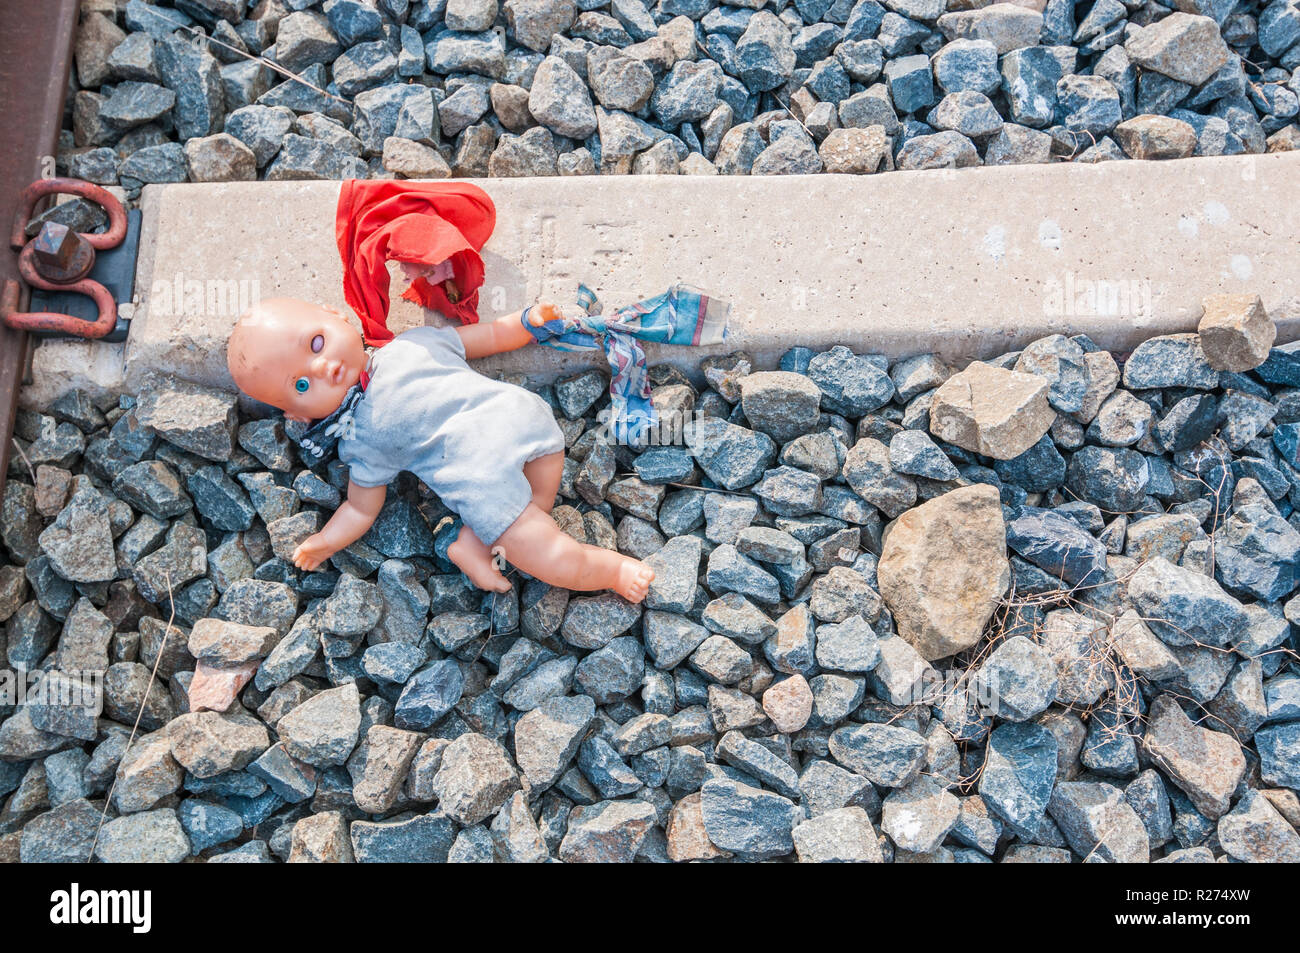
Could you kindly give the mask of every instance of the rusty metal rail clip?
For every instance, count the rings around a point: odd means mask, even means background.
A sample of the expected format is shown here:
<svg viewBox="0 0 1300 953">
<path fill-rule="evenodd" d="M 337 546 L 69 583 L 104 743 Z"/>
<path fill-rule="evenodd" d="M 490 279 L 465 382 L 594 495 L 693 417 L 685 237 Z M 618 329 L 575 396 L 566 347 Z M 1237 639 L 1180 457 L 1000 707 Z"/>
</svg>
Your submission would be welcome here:
<svg viewBox="0 0 1300 953">
<path fill-rule="evenodd" d="M 18 269 L 24 282 L 37 289 L 85 294 L 94 300 L 99 314 L 93 321 L 55 312 L 21 312 L 17 310 L 20 297 L 18 281 L 6 281 L 0 292 L 0 319 L 9 327 L 38 334 L 99 339 L 114 331 L 118 321 L 117 304 L 112 293 L 101 283 L 87 278 L 95 264 L 96 252 L 114 248 L 122 243 L 127 234 L 127 215 L 121 203 L 105 189 L 87 182 L 66 178 L 53 178 L 38 181 L 27 187 L 20 197 L 10 237 L 10 247 L 19 252 Z M 59 223 L 46 222 L 32 241 L 26 241 L 26 227 L 38 200 L 53 194 L 76 195 L 101 205 L 109 217 L 109 228 L 102 234 L 76 232 Z"/>
</svg>

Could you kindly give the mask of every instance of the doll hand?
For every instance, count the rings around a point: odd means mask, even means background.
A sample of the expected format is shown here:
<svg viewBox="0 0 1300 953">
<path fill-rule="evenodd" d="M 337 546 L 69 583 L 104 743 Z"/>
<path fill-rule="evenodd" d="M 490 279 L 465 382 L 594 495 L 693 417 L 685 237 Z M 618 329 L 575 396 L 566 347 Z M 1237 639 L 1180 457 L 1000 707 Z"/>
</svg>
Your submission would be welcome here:
<svg viewBox="0 0 1300 953">
<path fill-rule="evenodd" d="M 561 317 L 559 310 L 553 304 L 539 304 L 528 310 L 528 319 L 530 324 L 535 327 L 539 327 L 547 322 Z"/>
<path fill-rule="evenodd" d="M 318 533 L 308 538 L 296 547 L 292 559 L 293 564 L 298 568 L 305 571 L 312 571 L 318 568 L 322 563 L 333 555 L 336 550 L 323 538 L 322 534 Z"/>
</svg>

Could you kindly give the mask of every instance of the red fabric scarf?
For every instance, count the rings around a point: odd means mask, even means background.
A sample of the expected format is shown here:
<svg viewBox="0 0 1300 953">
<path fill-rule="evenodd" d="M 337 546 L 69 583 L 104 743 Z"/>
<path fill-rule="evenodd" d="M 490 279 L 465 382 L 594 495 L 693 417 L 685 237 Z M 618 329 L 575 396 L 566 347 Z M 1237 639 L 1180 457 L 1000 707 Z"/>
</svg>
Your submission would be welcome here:
<svg viewBox="0 0 1300 953">
<path fill-rule="evenodd" d="M 366 344 L 379 347 L 394 337 L 387 325 L 390 277 L 385 263 L 390 260 L 434 266 L 450 259 L 461 299 L 453 305 L 440 284 L 432 285 L 423 278 L 416 278 L 402 297 L 466 324 L 477 323 L 478 291 L 484 279 L 484 265 L 479 252 L 495 227 L 495 206 L 483 190 L 466 182 L 418 183 L 387 180 L 346 180 L 342 186 L 337 209 L 336 237 L 343 264 L 345 299 L 360 319 Z"/>
</svg>

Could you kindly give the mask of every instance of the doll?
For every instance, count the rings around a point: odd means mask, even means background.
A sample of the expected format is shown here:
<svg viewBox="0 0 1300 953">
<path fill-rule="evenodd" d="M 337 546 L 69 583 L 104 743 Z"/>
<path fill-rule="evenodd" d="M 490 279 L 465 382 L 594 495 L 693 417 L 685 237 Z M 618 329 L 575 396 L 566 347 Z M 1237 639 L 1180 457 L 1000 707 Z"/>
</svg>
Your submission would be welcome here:
<svg viewBox="0 0 1300 953">
<path fill-rule="evenodd" d="M 494 560 L 496 554 L 528 574 L 551 585 L 581 591 L 611 589 L 633 603 L 644 599 L 655 572 L 636 558 L 578 542 L 561 530 L 550 516 L 564 467 L 564 438 L 546 402 L 523 388 L 484 377 L 465 362 L 523 346 L 537 339 L 535 330 L 556 322 L 559 313 L 545 304 L 492 321 L 456 327 L 419 327 L 400 334 L 370 356 L 359 333 L 335 310 L 292 298 L 264 300 L 239 319 L 228 341 L 228 367 L 238 387 L 251 397 L 282 410 L 290 421 L 312 425 L 301 445 L 321 458 L 335 439 L 340 459 L 350 467 L 347 498 L 322 529 L 295 548 L 293 564 L 309 572 L 365 534 L 379 514 L 389 482 L 402 470 L 412 471 L 464 522 L 446 555 L 479 589 L 504 592 L 511 587 Z"/>
</svg>

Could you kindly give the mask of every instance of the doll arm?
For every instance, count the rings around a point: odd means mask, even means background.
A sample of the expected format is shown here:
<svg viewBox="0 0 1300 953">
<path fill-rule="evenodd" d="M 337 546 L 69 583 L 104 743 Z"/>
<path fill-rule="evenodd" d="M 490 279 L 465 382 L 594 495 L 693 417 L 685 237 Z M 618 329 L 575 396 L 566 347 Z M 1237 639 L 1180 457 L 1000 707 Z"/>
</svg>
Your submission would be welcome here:
<svg viewBox="0 0 1300 953">
<path fill-rule="evenodd" d="M 462 326 L 455 329 L 460 336 L 466 352 L 466 359 L 470 360 L 520 348 L 534 341 L 534 337 L 521 320 L 523 312 L 519 311 L 486 323 Z M 533 326 L 540 326 L 548 320 L 559 316 L 553 305 L 539 305 L 532 308 L 529 314 L 529 323 Z"/>
<path fill-rule="evenodd" d="M 350 481 L 347 499 L 338 509 L 321 530 L 307 539 L 296 548 L 293 555 L 293 562 L 300 570 L 313 571 L 335 553 L 349 546 L 367 532 L 375 521 L 384 503 L 387 487 L 383 485 L 374 487 L 364 487 Z"/>
</svg>

